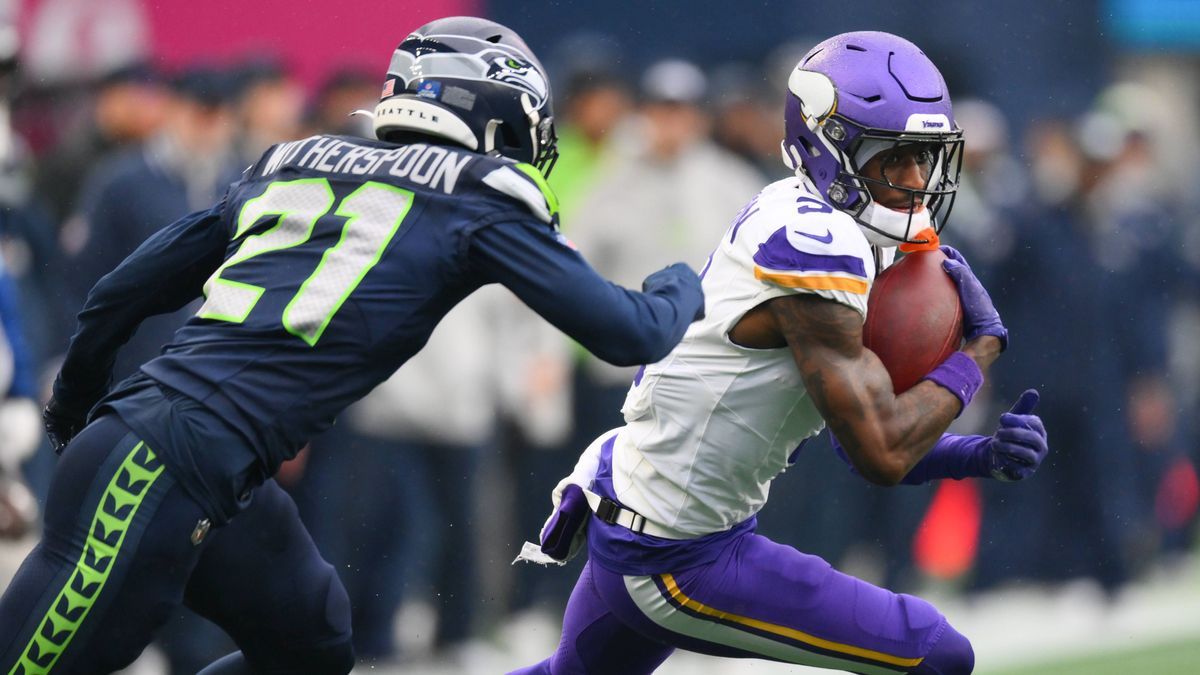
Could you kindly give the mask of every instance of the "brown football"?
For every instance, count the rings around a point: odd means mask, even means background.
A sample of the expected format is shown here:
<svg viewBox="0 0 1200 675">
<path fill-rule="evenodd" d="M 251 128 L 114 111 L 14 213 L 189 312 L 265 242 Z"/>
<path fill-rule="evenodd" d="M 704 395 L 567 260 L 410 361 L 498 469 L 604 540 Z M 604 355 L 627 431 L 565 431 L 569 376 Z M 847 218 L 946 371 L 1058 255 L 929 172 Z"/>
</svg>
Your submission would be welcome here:
<svg viewBox="0 0 1200 675">
<path fill-rule="evenodd" d="M 946 257 L 939 249 L 910 252 L 881 273 L 874 282 L 868 300 L 868 312 L 863 331 L 863 343 L 880 358 L 890 375 L 895 393 L 900 394 L 913 386 L 962 345 L 962 310 L 955 285 L 941 266 Z"/>
</svg>

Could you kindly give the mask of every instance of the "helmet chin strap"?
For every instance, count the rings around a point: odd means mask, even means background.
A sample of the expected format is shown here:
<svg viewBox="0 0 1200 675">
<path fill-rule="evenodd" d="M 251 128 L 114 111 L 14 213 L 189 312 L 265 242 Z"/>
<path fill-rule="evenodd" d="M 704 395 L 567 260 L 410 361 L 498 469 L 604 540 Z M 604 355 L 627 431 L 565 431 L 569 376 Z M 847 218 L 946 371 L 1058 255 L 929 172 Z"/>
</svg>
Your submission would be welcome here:
<svg viewBox="0 0 1200 675">
<path fill-rule="evenodd" d="M 521 100 L 522 106 L 529 124 L 531 139 L 531 160 L 537 158 L 540 145 L 539 132 L 539 124 L 541 117 L 537 108 L 535 107 L 533 99 L 527 94 L 521 94 Z"/>
<path fill-rule="evenodd" d="M 786 141 L 781 141 L 781 153 L 784 164 L 798 176 L 803 174 L 802 163 L 801 159 L 795 146 Z"/>
<path fill-rule="evenodd" d="M 489 155 L 498 155 L 495 139 L 496 135 L 499 131 L 502 121 L 498 119 L 492 119 L 488 121 L 484 131 L 484 146 L 482 152 Z"/>
<path fill-rule="evenodd" d="M 874 245 L 884 247 L 893 247 L 909 241 L 910 233 L 917 234 L 931 225 L 930 211 L 922 205 L 919 211 L 912 213 L 890 209 L 872 201 L 864 207 L 863 211 L 856 219 L 869 242 Z"/>
</svg>

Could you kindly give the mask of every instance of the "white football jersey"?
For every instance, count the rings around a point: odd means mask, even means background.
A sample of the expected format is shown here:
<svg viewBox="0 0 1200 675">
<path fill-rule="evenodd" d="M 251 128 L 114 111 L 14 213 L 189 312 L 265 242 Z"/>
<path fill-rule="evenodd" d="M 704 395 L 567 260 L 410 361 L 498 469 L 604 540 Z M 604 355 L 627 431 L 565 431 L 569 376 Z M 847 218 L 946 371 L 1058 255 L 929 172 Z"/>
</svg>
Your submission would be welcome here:
<svg viewBox="0 0 1200 675">
<path fill-rule="evenodd" d="M 784 470 L 801 441 L 822 431 L 825 423 L 808 397 L 790 348 L 752 349 L 733 344 L 727 334 L 746 313 L 769 299 L 792 294 L 812 294 L 847 305 L 866 316 L 868 291 L 877 271 L 874 251 L 853 218 L 827 204 L 805 178 L 793 177 L 767 186 L 739 213 L 702 272 L 706 318 L 693 324 L 677 347 L 661 361 L 649 366 L 628 393 L 623 412 L 626 422 L 613 449 L 613 485 L 620 502 L 684 539 L 725 530 L 757 513 L 767 499 L 770 481 Z M 895 249 L 886 249 L 887 265 Z"/>
</svg>

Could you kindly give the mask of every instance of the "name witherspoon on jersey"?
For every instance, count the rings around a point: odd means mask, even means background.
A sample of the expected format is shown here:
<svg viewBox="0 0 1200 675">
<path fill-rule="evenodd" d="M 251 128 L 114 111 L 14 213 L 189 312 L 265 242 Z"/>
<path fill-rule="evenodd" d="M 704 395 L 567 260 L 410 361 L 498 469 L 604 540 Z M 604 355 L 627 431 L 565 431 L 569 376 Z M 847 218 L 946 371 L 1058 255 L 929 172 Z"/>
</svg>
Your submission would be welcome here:
<svg viewBox="0 0 1200 675">
<path fill-rule="evenodd" d="M 418 144 L 387 148 L 371 147 L 329 136 L 315 136 L 307 139 L 281 144 L 271 155 L 264 166 L 263 175 L 269 175 L 298 156 L 300 160 L 293 167 L 358 176 L 369 174 L 387 174 L 451 194 L 462 171 L 471 159 L 472 155 L 459 153 L 444 147 Z"/>
</svg>

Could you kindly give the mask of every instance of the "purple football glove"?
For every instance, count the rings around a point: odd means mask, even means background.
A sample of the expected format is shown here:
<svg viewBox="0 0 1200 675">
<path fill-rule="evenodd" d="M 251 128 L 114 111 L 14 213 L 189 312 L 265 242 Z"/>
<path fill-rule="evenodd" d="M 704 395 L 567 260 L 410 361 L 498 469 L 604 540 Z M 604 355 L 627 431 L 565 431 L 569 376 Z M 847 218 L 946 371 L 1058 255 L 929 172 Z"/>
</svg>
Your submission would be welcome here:
<svg viewBox="0 0 1200 675">
<path fill-rule="evenodd" d="M 941 251 L 949 258 L 943 264 L 943 268 L 953 281 L 958 289 L 960 300 L 963 310 L 964 337 L 969 341 L 984 335 L 989 335 L 999 338 L 1002 350 L 1006 349 L 1008 342 L 1008 333 L 986 290 L 976 277 L 964 257 L 955 249 L 949 246 L 940 246 Z"/>
<path fill-rule="evenodd" d="M 990 455 L 990 471 L 993 478 L 1003 481 L 1016 481 L 1025 479 L 1034 473 L 1048 453 L 1047 434 L 1042 421 L 1033 411 L 1039 399 L 1039 393 L 1035 388 L 1024 391 L 1008 413 L 1001 414 L 999 427 L 991 439 L 988 448 Z"/>
<path fill-rule="evenodd" d="M 570 484 L 564 489 L 560 503 L 542 530 L 540 538 L 542 552 L 560 562 L 565 562 L 574 557 L 582 546 L 586 531 L 583 526 L 587 523 L 591 511 L 581 486 Z"/>
</svg>

